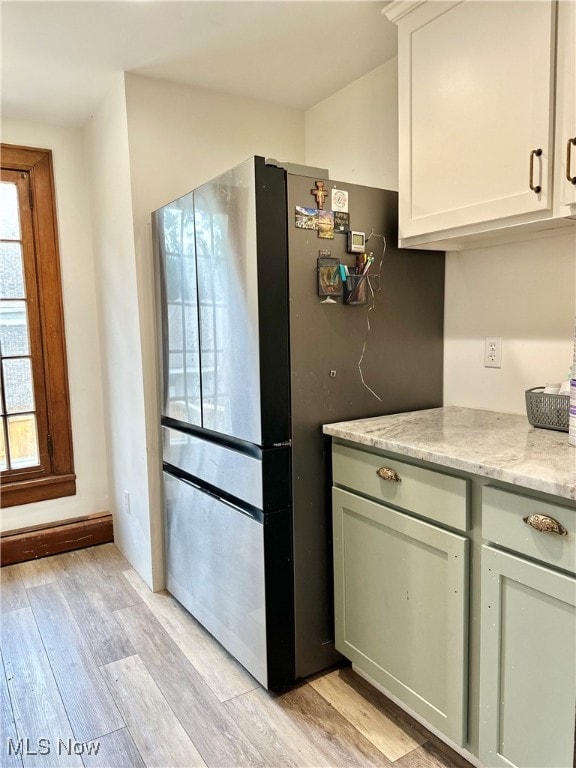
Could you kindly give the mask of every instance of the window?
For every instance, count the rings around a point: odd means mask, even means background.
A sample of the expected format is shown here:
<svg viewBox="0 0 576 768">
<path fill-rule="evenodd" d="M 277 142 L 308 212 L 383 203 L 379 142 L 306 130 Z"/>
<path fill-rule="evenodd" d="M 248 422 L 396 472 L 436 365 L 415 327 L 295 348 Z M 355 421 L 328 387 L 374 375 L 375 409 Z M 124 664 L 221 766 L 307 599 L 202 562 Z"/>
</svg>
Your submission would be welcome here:
<svg viewBox="0 0 576 768">
<path fill-rule="evenodd" d="M 1 145 L 0 221 L 0 445 L 1 503 L 3 507 L 75 494 L 68 386 L 52 165 L 50 151 Z"/>
</svg>

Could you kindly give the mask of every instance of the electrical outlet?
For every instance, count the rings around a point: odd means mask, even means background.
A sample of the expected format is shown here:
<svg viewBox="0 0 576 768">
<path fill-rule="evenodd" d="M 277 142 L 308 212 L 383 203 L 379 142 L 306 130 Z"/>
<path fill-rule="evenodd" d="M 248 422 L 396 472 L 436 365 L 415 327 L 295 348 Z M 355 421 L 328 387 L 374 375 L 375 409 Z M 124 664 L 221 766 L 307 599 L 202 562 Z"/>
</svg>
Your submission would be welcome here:
<svg viewBox="0 0 576 768">
<path fill-rule="evenodd" d="M 502 339 L 499 337 L 486 337 L 485 340 L 484 363 L 484 367 L 491 368 L 502 368 Z"/>
<path fill-rule="evenodd" d="M 126 515 L 130 515 L 130 496 L 129 491 L 125 490 L 123 496 L 123 506 L 124 512 Z"/>
</svg>

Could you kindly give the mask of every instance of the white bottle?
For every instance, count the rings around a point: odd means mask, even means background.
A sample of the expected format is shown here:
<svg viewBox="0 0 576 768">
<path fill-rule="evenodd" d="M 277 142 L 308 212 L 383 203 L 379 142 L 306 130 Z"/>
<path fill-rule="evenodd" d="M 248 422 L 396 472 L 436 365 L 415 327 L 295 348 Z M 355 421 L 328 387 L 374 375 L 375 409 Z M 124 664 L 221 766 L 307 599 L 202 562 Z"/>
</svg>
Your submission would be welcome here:
<svg viewBox="0 0 576 768">
<path fill-rule="evenodd" d="M 570 395 L 569 418 L 569 434 L 568 438 L 569 444 L 576 447 L 576 379 L 572 379 L 570 385 Z"/>
</svg>

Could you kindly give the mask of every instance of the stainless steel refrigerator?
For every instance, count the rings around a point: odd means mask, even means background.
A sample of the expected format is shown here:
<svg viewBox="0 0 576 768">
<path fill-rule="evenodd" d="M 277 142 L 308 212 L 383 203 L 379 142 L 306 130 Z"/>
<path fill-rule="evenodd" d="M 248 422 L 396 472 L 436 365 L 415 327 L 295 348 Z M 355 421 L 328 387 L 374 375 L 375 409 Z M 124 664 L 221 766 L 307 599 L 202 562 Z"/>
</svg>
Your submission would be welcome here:
<svg viewBox="0 0 576 768">
<path fill-rule="evenodd" d="M 399 250 L 397 246 L 397 193 L 324 179 L 324 189 L 347 192 L 350 229 L 372 235 L 365 247 L 375 257 L 366 305 L 346 305 L 339 296 L 327 303 L 318 294 L 317 258 L 322 249 L 352 268 L 356 257 L 347 251 L 347 235 L 336 231 L 332 239 L 320 238 L 318 231 L 295 226 L 296 206 L 314 208 L 317 176 L 294 175 L 256 156 L 153 213 L 161 344 L 164 514 L 168 590 L 267 688 L 275 688 L 333 664 L 339 657 L 333 645 L 330 485 L 330 448 L 321 431 L 324 423 L 442 405 L 444 253 Z M 323 209 L 330 209 L 330 194 Z"/>
</svg>

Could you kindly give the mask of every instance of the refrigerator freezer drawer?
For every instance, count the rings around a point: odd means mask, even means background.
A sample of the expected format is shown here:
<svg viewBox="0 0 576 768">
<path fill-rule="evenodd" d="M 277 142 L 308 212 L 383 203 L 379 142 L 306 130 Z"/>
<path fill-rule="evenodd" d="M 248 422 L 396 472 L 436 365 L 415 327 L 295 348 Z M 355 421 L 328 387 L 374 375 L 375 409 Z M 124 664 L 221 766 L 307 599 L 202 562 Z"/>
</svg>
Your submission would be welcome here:
<svg viewBox="0 0 576 768">
<path fill-rule="evenodd" d="M 162 430 L 164 461 L 192 476 L 260 510 L 266 511 L 285 508 L 290 505 L 290 465 L 289 448 L 285 447 L 264 450 L 256 457 L 214 442 L 163 425 Z"/>
<path fill-rule="evenodd" d="M 260 521 L 183 480 L 164 472 L 166 554 L 167 558 L 167 588 L 216 639 L 266 688 L 281 685 L 293 678 L 293 642 L 285 627 L 290 626 L 291 606 L 290 559 L 274 548 L 275 540 L 286 538 L 283 528 L 289 520 L 289 511 L 271 514 L 272 528 L 279 525 L 280 530 L 270 532 L 266 515 Z"/>
</svg>

